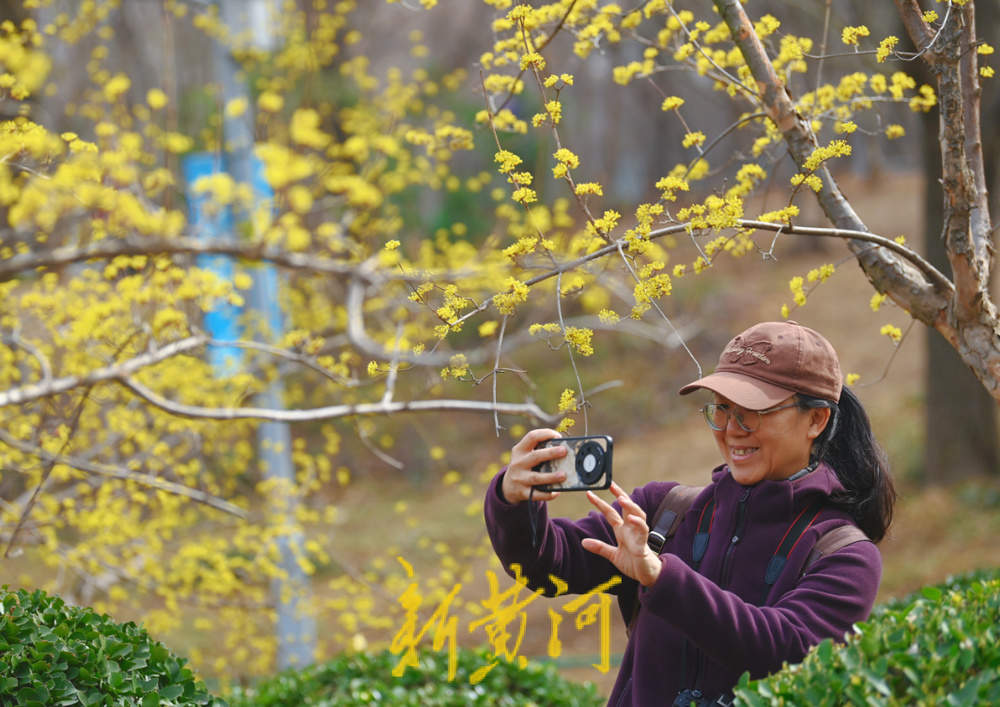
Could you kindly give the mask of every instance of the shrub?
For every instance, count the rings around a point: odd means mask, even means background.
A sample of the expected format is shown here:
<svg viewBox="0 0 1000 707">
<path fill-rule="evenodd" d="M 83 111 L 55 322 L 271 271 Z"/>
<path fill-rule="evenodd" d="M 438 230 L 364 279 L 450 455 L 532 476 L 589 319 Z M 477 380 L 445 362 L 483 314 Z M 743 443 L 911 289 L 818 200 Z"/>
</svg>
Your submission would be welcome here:
<svg viewBox="0 0 1000 707">
<path fill-rule="evenodd" d="M 51 707 L 59 705 L 110 706 L 225 705 L 222 701 L 212 697 L 184 664 L 184 660 L 174 656 L 160 643 L 151 640 L 145 630 L 130 622 L 120 624 L 87 608 L 70 607 L 60 598 L 50 596 L 39 590 L 10 592 L 5 585 L 0 590 L 0 704 L 30 707 Z"/>
<path fill-rule="evenodd" d="M 813 649 L 800 665 L 790 666 L 764 680 L 750 681 L 745 673 L 736 690 L 737 704 L 757 705 L 788 704 L 831 705 L 955 705 L 1000 704 L 1000 571 L 995 570 L 950 579 L 942 585 L 926 587 L 910 597 L 878 607 L 868 622 L 862 623 L 843 645 L 835 646 L 829 639 Z"/>
<path fill-rule="evenodd" d="M 461 649 L 457 656 L 458 667 L 455 680 L 447 682 L 448 658 L 446 653 L 420 653 L 418 668 L 409 667 L 399 679 L 391 675 L 398 658 L 387 651 L 376 654 L 351 654 L 300 670 L 287 670 L 248 689 L 238 691 L 226 697 L 232 707 L 357 707 L 377 704 L 398 707 L 464 707 L 468 705 L 488 705 L 501 707 L 519 705 L 598 707 L 606 702 L 593 685 L 573 683 L 561 677 L 553 665 L 532 662 L 523 668 L 502 660 L 476 685 L 469 684 L 469 676 L 491 660 L 487 652 Z"/>
</svg>

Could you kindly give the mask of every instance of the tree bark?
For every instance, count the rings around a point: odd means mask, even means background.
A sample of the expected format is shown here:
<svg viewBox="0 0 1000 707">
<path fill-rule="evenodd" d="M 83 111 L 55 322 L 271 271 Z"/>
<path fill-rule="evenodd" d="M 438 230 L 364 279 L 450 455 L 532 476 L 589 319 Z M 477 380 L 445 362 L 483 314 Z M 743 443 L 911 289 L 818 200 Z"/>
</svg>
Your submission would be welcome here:
<svg viewBox="0 0 1000 707">
<path fill-rule="evenodd" d="M 925 418 L 925 449 L 923 475 L 926 481 L 948 483 L 965 477 L 997 472 L 1000 459 L 996 429 L 996 404 L 952 347 L 936 332 L 928 330 L 926 336 L 927 365 L 925 372 L 926 409 Z M 940 173 L 940 155 L 936 114 L 926 114 L 921 121 L 923 133 L 921 137 L 926 179 L 923 196 L 925 227 L 925 254 L 928 260 L 940 269 L 947 270 L 948 260 L 942 237 L 943 215 L 943 193 L 936 175 Z"/>
<path fill-rule="evenodd" d="M 996 404 L 953 348 L 934 332 L 928 330 L 925 341 L 927 364 L 925 375 L 925 446 L 923 477 L 927 482 L 946 483 L 981 474 L 996 474 L 1000 468 L 1000 442 L 997 437 Z M 937 176 L 942 171 L 938 113 L 934 111 L 921 114 L 921 148 L 925 179 L 923 195 L 924 215 L 925 255 L 934 266 L 946 273 L 949 269 L 949 261 L 943 236 L 944 194 Z M 915 72 L 921 82 L 934 84 L 934 79 L 925 64 L 919 63 Z M 994 125 L 1000 114 L 992 114 L 988 106 L 982 122 L 987 125 Z M 989 167 L 992 150 L 986 149 L 984 153 L 988 176 L 993 176 Z"/>
</svg>

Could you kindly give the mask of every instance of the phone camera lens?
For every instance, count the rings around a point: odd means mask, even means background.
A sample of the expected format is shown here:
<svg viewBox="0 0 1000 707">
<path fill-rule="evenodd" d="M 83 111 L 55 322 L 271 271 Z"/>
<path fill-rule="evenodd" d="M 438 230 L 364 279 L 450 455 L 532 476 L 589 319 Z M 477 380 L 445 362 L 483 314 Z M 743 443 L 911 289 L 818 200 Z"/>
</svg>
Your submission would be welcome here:
<svg viewBox="0 0 1000 707">
<path fill-rule="evenodd" d="M 592 485 L 600 479 L 604 471 L 605 459 L 605 452 L 597 442 L 589 441 L 582 445 L 576 454 L 576 470 L 581 482 L 588 485 Z"/>
</svg>

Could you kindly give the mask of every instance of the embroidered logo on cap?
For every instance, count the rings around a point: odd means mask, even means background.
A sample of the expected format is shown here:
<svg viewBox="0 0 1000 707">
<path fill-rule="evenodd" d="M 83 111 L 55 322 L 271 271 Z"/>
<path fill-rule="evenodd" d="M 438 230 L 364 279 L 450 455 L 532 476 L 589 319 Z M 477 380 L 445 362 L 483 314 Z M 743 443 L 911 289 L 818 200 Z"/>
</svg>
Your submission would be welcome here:
<svg viewBox="0 0 1000 707">
<path fill-rule="evenodd" d="M 734 364 L 753 365 L 759 362 L 770 366 L 771 360 L 767 355 L 773 345 L 767 341 L 744 343 L 742 337 L 737 336 L 723 353 L 723 358 Z"/>
</svg>

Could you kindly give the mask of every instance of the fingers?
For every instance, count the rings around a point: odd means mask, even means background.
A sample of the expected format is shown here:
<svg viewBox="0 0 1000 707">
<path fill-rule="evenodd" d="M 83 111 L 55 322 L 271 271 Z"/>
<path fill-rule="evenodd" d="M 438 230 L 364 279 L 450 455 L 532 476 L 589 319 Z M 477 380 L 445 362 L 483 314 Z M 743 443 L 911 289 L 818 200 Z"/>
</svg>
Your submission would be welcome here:
<svg viewBox="0 0 1000 707">
<path fill-rule="evenodd" d="M 537 472 L 532 469 L 543 463 L 564 457 L 569 452 L 564 445 L 537 447 L 544 442 L 561 436 L 557 431 L 550 429 L 536 429 L 527 433 L 512 448 L 510 461 L 502 483 L 502 491 L 505 498 L 512 503 L 518 503 L 529 499 L 541 501 L 550 501 L 558 496 L 558 492 L 532 490 L 538 485 L 556 485 L 566 480 L 566 473 L 562 471 Z"/>
<path fill-rule="evenodd" d="M 557 430 L 546 428 L 533 429 L 527 433 L 516 443 L 512 449 L 513 455 L 526 453 L 531 451 L 540 443 L 553 438 L 561 437 L 561 435 Z"/>
<path fill-rule="evenodd" d="M 632 516 L 638 516 L 645 524 L 646 518 L 646 513 L 639 505 L 635 503 L 627 493 L 619 487 L 616 483 L 612 482 L 610 489 L 617 499 L 621 507 L 626 514 Z"/>
<path fill-rule="evenodd" d="M 608 544 L 593 538 L 586 538 L 582 540 L 582 548 L 613 562 L 615 554 L 615 548 Z"/>
<path fill-rule="evenodd" d="M 626 522 L 638 521 L 637 527 L 646 527 L 646 512 L 637 504 L 616 484 L 612 481 L 611 490 L 616 497 L 622 510 L 618 512 L 609 504 L 592 492 L 587 492 L 588 499 L 604 516 L 614 528 Z"/>
<path fill-rule="evenodd" d="M 613 507 L 591 491 L 587 491 L 586 495 L 588 499 L 606 519 L 611 524 L 612 528 L 618 527 L 624 523 L 622 517 Z"/>
</svg>

